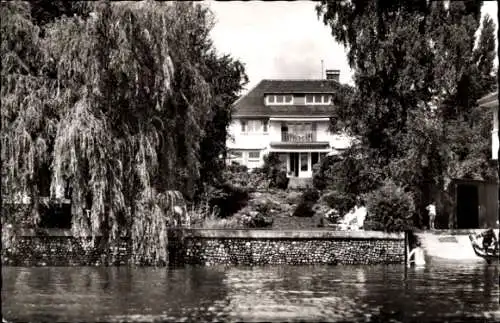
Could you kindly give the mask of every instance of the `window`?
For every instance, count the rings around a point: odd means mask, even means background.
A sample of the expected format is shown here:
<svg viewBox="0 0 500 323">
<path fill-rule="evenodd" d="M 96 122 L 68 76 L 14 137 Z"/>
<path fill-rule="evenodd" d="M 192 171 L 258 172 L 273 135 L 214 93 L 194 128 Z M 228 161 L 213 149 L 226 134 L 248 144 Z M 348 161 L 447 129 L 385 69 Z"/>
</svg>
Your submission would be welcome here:
<svg viewBox="0 0 500 323">
<path fill-rule="evenodd" d="M 260 120 L 256 119 L 258 120 L 249 120 L 241 121 L 241 132 L 248 133 L 253 133 L 268 132 L 269 127 L 268 122 L 268 120 Z"/>
<path fill-rule="evenodd" d="M 273 95 L 275 94 L 271 95 L 267 95 L 266 100 L 267 104 L 270 105 L 286 105 L 293 104 L 293 99 L 294 99 L 293 95 L 289 94 Z"/>
<path fill-rule="evenodd" d="M 248 159 L 251 160 L 260 159 L 260 151 L 249 151 L 248 154 Z"/>
<path fill-rule="evenodd" d="M 261 122 L 258 120 L 251 120 L 249 121 L 248 122 L 248 127 L 247 131 L 250 132 L 259 132 L 261 127 Z"/>
<path fill-rule="evenodd" d="M 288 124 L 288 131 L 291 133 L 298 134 L 302 134 L 309 133 L 313 131 L 313 124 L 308 122 L 304 123 L 292 123 Z"/>
<path fill-rule="evenodd" d="M 308 171 L 308 153 L 300 153 L 300 170 L 303 171 Z"/>
<path fill-rule="evenodd" d="M 309 94 L 311 95 L 306 95 L 305 100 L 306 100 L 306 104 L 317 105 L 326 105 L 331 104 L 332 95 L 320 94 L 313 94 L 315 95 Z"/>
</svg>

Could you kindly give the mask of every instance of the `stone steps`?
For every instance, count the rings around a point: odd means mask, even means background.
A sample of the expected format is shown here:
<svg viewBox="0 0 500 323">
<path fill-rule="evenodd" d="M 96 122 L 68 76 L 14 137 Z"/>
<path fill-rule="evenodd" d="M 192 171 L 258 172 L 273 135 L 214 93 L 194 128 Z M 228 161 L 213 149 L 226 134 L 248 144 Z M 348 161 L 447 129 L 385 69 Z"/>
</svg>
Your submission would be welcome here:
<svg viewBox="0 0 500 323">
<path fill-rule="evenodd" d="M 298 189 L 313 188 L 313 182 L 312 178 L 306 178 L 290 177 L 289 179 L 288 188 L 291 189 Z"/>
</svg>

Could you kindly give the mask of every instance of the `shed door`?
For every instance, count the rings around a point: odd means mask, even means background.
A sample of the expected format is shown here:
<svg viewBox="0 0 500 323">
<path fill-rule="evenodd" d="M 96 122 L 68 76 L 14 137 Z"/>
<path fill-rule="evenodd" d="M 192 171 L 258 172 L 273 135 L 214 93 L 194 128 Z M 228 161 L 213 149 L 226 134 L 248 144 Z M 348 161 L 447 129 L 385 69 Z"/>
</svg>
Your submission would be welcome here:
<svg viewBox="0 0 500 323">
<path fill-rule="evenodd" d="M 457 214 L 457 229 L 474 229 L 479 228 L 479 208 L 478 189 L 475 185 L 465 184 L 459 184 L 457 188 Z"/>
</svg>

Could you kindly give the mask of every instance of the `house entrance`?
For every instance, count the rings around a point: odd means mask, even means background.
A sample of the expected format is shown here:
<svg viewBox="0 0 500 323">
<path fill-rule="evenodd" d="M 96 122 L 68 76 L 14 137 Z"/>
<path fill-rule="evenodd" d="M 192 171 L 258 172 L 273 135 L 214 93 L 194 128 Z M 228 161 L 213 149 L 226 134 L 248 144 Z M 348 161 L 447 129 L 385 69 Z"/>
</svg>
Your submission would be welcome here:
<svg viewBox="0 0 500 323">
<path fill-rule="evenodd" d="M 303 178 L 307 177 L 311 177 L 311 170 L 310 159 L 311 153 L 305 152 L 298 153 L 290 153 L 289 166 L 289 177 L 299 177 Z"/>
<path fill-rule="evenodd" d="M 479 228 L 479 203 L 478 188 L 474 185 L 462 184 L 457 186 L 457 209 L 456 213 L 457 219 L 457 229 L 468 229 Z"/>
<path fill-rule="evenodd" d="M 290 175 L 294 177 L 298 177 L 299 175 L 299 153 L 290 153 L 290 168 L 289 166 L 290 171 Z"/>
<path fill-rule="evenodd" d="M 310 178 L 313 174 L 313 166 L 321 161 L 326 156 L 326 152 L 292 152 L 287 154 L 289 155 L 288 163 L 288 176 L 291 177 Z"/>
</svg>

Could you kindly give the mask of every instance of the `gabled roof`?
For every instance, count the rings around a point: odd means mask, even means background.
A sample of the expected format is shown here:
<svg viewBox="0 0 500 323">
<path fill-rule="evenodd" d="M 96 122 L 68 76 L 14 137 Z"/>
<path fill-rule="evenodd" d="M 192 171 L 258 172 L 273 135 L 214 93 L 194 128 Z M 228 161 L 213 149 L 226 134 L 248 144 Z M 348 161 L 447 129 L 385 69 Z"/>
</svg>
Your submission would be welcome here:
<svg viewBox="0 0 500 323">
<path fill-rule="evenodd" d="M 324 106 L 304 105 L 292 105 L 266 106 L 264 103 L 264 96 L 267 94 L 284 94 L 335 93 L 341 86 L 338 82 L 331 80 L 318 79 L 316 80 L 263 80 L 259 83 L 244 96 L 235 102 L 233 106 L 233 116 L 239 117 L 252 116 L 274 116 L 297 115 L 309 115 L 313 116 L 322 115 L 327 115 L 335 109 L 333 105 Z"/>
</svg>

